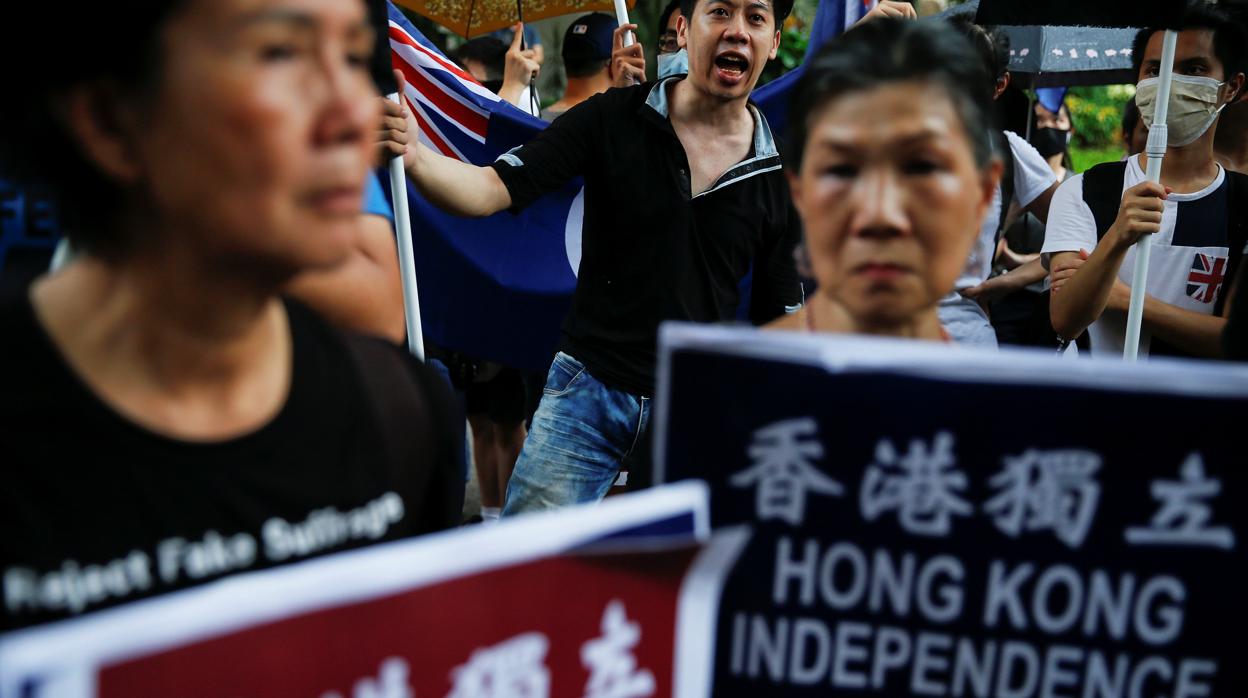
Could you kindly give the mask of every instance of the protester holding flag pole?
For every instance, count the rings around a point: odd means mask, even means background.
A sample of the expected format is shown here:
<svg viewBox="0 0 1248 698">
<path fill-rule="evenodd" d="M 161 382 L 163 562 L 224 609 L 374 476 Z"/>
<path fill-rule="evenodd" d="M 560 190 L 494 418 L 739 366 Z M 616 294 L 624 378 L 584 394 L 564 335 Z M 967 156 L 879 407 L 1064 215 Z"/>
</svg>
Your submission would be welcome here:
<svg viewBox="0 0 1248 698">
<path fill-rule="evenodd" d="M 423 362 L 425 355 L 411 229 L 411 223 L 401 149 L 389 150 L 384 146 L 393 140 L 382 138 L 382 146 L 388 172 L 400 270 L 408 350 Z M 369 68 L 375 83 L 388 102 L 384 107 L 385 120 L 398 120 L 401 128 L 406 117 L 403 104 L 404 84 L 403 74 L 392 67 L 390 58 L 388 8 L 386 0 L 367 0 L 369 22 L 377 38 L 370 56 Z"/>
<path fill-rule="evenodd" d="M 614 7 L 618 24 L 619 26 L 624 27 L 631 24 L 628 14 L 627 6 L 624 0 L 614 0 Z M 632 46 L 635 42 L 632 31 L 626 31 L 622 38 L 622 46 L 627 47 Z"/>
<path fill-rule="evenodd" d="M 407 334 L 407 346 L 412 354 L 423 361 L 425 357 L 418 290 L 411 233 L 410 210 L 408 206 L 406 180 L 402 156 L 397 156 L 390 159 L 387 164 L 395 218 Z M 399 96 L 402 92 L 402 75 L 396 71 L 399 86 L 386 98 L 393 103 L 401 104 Z"/>
<path fill-rule="evenodd" d="M 463 216 L 486 216 L 505 209 L 521 209 L 579 175 L 585 180 L 585 220 L 577 289 L 543 396 L 509 487 L 505 515 L 601 498 L 625 464 L 634 477 L 647 466 L 658 323 L 669 318 L 713 323 L 735 316 L 739 279 L 753 269 L 752 319 L 760 324 L 801 306 L 802 297 L 792 257 L 800 230 L 767 121 L 747 101 L 766 61 L 777 55 L 781 24 L 791 9 L 791 1 L 751 2 L 744 0 L 685 0 L 678 30 L 689 52 L 690 75 L 599 94 L 570 109 L 532 142 L 499 158 L 491 167 L 475 167 L 413 143 L 406 157 L 408 175 L 424 196 L 446 211 Z"/>
<path fill-rule="evenodd" d="M 614 8 L 618 25 L 623 31 L 619 41 L 619 48 L 628 49 L 636 44 L 633 31 L 637 27 L 629 20 L 627 4 L 625 0 L 614 0 Z M 627 65 L 613 60 L 613 66 L 619 66 L 618 70 L 628 73 L 627 80 L 632 80 L 634 84 L 644 82 L 644 72 L 639 75 L 633 73 Z M 642 55 L 639 45 L 638 48 L 629 50 L 627 54 L 629 57 L 636 58 Z"/>
<path fill-rule="evenodd" d="M 1051 306 L 1052 323 L 1059 336 L 1070 339 L 1088 329 L 1093 354 L 1115 354 L 1132 360 L 1136 354 L 1216 357 L 1221 354 L 1220 334 L 1226 323 L 1227 292 L 1248 243 L 1243 202 L 1248 185 L 1244 176 L 1225 171 L 1214 159 L 1213 145 L 1220 109 L 1234 100 L 1244 85 L 1245 48 L 1241 28 L 1217 9 L 1202 2 L 1190 2 L 1173 37 L 1150 28 L 1139 32 L 1132 55 L 1139 79 L 1136 100 L 1150 133 L 1148 150 L 1123 162 L 1099 165 L 1061 184 L 1052 204 L 1043 252 L 1050 255 L 1054 291 Z M 1135 306 L 1142 334 L 1138 343 L 1132 337 L 1130 308 Z M 1166 100 L 1164 72 L 1173 67 L 1173 92 Z M 1147 268 L 1141 269 L 1141 258 L 1150 257 Z M 1173 42 L 1173 61 L 1166 56 Z"/>
</svg>

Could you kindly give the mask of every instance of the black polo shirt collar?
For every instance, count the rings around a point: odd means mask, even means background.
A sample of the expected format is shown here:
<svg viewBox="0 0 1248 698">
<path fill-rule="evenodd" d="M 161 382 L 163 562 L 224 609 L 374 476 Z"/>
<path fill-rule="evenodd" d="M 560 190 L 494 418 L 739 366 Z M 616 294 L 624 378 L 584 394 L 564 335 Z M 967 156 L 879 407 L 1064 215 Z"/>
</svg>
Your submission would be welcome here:
<svg viewBox="0 0 1248 698">
<path fill-rule="evenodd" d="M 691 198 L 697 199 L 753 176 L 781 169 L 781 160 L 773 135 L 765 118 L 753 103 L 746 103 L 754 122 L 753 144 L 750 156 L 726 171 L 711 187 Z M 675 135 L 671 125 L 668 98 L 668 86 L 686 77 L 678 74 L 657 81 L 651 89 L 641 110 L 643 116 L 647 122 Z"/>
<path fill-rule="evenodd" d="M 642 396 L 653 395 L 658 325 L 665 320 L 720 322 L 736 317 L 741 278 L 753 273 L 749 317 L 757 325 L 771 320 L 802 300 L 792 252 L 802 236 L 774 140 L 764 117 L 750 105 L 754 135 L 741 162 L 735 163 L 705 193 L 691 197 L 688 153 L 671 126 L 667 92 L 674 82 L 668 80 L 605 91 L 572 108 L 522 148 L 504 155 L 492 165 L 511 196 L 513 209 L 520 210 L 580 176 L 584 181 L 582 252 L 576 289 L 559 348 L 582 362 L 590 375 L 614 389 Z"/>
</svg>

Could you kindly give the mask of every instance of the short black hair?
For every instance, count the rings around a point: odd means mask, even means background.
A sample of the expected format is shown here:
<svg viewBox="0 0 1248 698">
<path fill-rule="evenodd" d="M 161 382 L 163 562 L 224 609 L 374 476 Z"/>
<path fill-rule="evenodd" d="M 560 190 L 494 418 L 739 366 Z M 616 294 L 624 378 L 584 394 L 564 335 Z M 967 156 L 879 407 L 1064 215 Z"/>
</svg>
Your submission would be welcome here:
<svg viewBox="0 0 1248 698">
<path fill-rule="evenodd" d="M 911 21 L 883 18 L 857 26 L 824 46 L 809 60 L 805 71 L 795 87 L 790 107 L 786 165 L 799 171 L 812 120 L 824 106 L 843 95 L 872 89 L 892 82 L 923 81 L 938 85 L 946 91 L 972 146 L 974 159 L 981 168 L 993 159 L 993 133 L 998 130 L 991 105 L 991 85 L 984 66 L 968 39 L 942 21 Z"/>
<path fill-rule="evenodd" d="M 680 10 L 685 17 L 682 7 L 682 0 L 670 0 L 663 10 L 659 18 L 656 35 L 661 37 L 666 30 L 669 21 L 673 13 Z"/>
<path fill-rule="evenodd" d="M 1212 30 L 1214 54 L 1222 65 L 1225 79 L 1229 80 L 1239 73 L 1245 72 L 1246 62 L 1245 31 L 1243 26 L 1222 9 L 1202 0 L 1187 0 L 1178 30 Z M 1148 44 L 1153 34 L 1163 29 L 1152 27 L 1141 29 L 1135 36 L 1132 49 L 1132 68 L 1138 79 Z"/>
<path fill-rule="evenodd" d="M 166 50 L 161 35 L 168 22 L 182 10 L 186 0 L 131 0 L 121 3 L 82 3 L 69 12 L 55 3 L 33 3 L 23 8 L 25 19 L 0 23 L 0 63 L 10 66 L 5 83 L 5 97 L 0 106 L 0 175 L 28 191 L 48 195 L 56 209 L 61 230 L 78 250 L 108 255 L 125 246 L 117 219 L 123 199 L 122 189 L 87 157 L 59 114 L 58 100 L 77 86 L 96 84 L 111 86 L 119 95 L 140 99 L 151 94 L 160 83 Z M 30 49 L 29 27 L 56 28 L 58 34 L 75 37 L 69 50 Z"/>
<path fill-rule="evenodd" d="M 452 52 L 452 58 L 460 65 L 466 67 L 467 61 L 474 61 L 482 64 L 486 72 L 486 80 L 503 80 L 508 46 L 500 39 L 494 36 L 484 36 L 471 39 L 462 44 Z"/>
<path fill-rule="evenodd" d="M 780 30 L 784 22 L 790 14 L 793 8 L 794 0 L 770 0 L 775 20 L 775 30 Z M 679 5 L 681 13 L 687 20 L 692 17 L 695 6 L 699 0 L 680 0 Z"/>
<path fill-rule="evenodd" d="M 970 15 L 959 14 L 948 19 L 949 23 L 967 39 L 975 50 L 994 82 L 1004 76 L 1008 69 L 1010 44 L 1008 36 L 994 28 L 977 25 Z"/>
</svg>

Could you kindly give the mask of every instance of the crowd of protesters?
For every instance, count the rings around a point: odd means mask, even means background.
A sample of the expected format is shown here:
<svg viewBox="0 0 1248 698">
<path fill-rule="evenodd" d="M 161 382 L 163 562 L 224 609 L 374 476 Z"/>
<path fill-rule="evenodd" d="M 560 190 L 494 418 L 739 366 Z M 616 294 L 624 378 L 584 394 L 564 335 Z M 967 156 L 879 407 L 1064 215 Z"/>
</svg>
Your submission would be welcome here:
<svg viewBox="0 0 1248 698">
<path fill-rule="evenodd" d="M 0 629 L 31 625 L 306 557 L 459 525 L 470 441 L 487 519 L 596 501 L 628 470 L 631 488 L 648 485 L 658 327 L 663 321 L 732 322 L 742 277 L 752 275 L 748 320 L 768 330 L 876 335 L 982 347 L 1016 343 L 1053 348 L 1079 340 L 1094 355 L 1121 355 L 1135 241 L 1152 234 L 1155 260 L 1147 285 L 1141 354 L 1243 358 L 1248 331 L 1231 301 L 1248 237 L 1246 53 L 1242 27 L 1213 5 L 1192 1 L 1178 36 L 1168 148 L 1160 184 L 1145 181 L 1144 139 L 1154 116 L 1161 32 L 1141 30 L 1132 52 L 1139 89 L 1122 122 L 1128 158 L 1074 174 L 1069 157 L 1071 115 L 1062 103 L 1030 106 L 1028 134 L 1005 130 L 998 98 L 1011 87 L 1003 36 L 967 21 L 917 20 L 910 4 L 888 0 L 809 59 L 792 99 L 784 143 L 749 99 L 768 60 L 775 59 L 792 0 L 673 0 L 659 20 L 659 44 L 647 51 L 608 15 L 576 18 L 561 45 L 567 92 L 541 110 L 531 90 L 545 56 L 523 29 L 466 43 L 452 56 L 476 79 L 550 124 L 537 138 L 483 167 L 447 158 L 422 145 L 408 110 L 379 97 L 366 65 L 376 40 L 362 2 L 350 0 L 136 2 L 116 33 L 81 32 L 92 62 L 54 53 L 14 76 L 1 112 L 3 174 L 54 196 L 72 255 L 0 312 L 0 554 L 4 601 Z M 393 229 L 372 168 L 394 155 L 422 196 L 452 215 L 478 216 L 522 209 L 577 176 L 586 183 L 579 282 L 548 374 L 535 377 L 445 351 L 427 365 L 407 355 Z M 111 5 L 92 2 L 68 22 L 103 26 Z"/>
</svg>

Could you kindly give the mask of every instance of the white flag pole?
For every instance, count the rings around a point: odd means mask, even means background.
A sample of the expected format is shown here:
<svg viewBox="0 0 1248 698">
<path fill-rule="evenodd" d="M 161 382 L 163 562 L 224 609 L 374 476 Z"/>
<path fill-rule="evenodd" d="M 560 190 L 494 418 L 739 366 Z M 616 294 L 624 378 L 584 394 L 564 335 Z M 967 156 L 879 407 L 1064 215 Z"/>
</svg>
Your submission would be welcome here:
<svg viewBox="0 0 1248 698">
<path fill-rule="evenodd" d="M 622 26 L 630 23 L 628 12 L 625 0 L 614 0 L 614 6 L 618 25 Z M 623 40 L 624 47 L 632 46 L 635 42 L 631 31 L 624 33 Z"/>
<path fill-rule="evenodd" d="M 1163 160 L 1168 142 L 1167 122 L 1177 35 L 1174 30 L 1166 30 L 1163 36 L 1163 44 L 1153 122 L 1150 128 L 1146 147 L 1147 161 L 1146 179 L 1150 182 L 1160 183 Z M 1123 354 L 1124 361 L 1137 361 L 1151 247 L 1151 235 L 1144 235 L 1137 241 L 1131 288 L 1131 292 Z"/>
<path fill-rule="evenodd" d="M 406 175 L 402 156 L 396 156 L 389 161 L 390 184 L 395 217 L 397 244 L 404 304 L 404 308 L 409 351 L 422 362 L 425 358 L 419 299 L 415 269 L 410 217 L 407 195 Z M 390 99 L 401 105 L 403 97 L 396 92 L 389 95 Z"/>
</svg>

